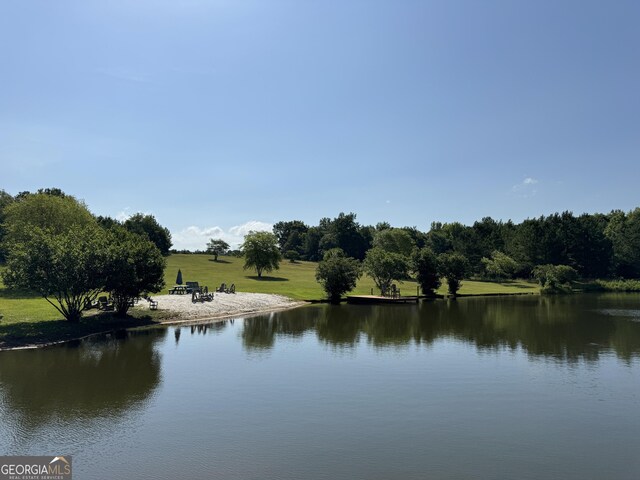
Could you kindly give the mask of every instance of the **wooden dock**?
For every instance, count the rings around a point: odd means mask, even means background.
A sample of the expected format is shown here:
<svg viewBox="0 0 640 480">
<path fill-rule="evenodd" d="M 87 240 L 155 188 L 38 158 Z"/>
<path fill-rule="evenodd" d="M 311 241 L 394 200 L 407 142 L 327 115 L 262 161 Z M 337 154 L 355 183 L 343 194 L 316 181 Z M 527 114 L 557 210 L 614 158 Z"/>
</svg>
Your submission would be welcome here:
<svg viewBox="0 0 640 480">
<path fill-rule="evenodd" d="M 352 304 L 398 304 L 417 303 L 420 297 L 414 296 L 388 297 L 372 295 L 355 295 L 353 296 L 347 296 L 347 303 Z"/>
</svg>

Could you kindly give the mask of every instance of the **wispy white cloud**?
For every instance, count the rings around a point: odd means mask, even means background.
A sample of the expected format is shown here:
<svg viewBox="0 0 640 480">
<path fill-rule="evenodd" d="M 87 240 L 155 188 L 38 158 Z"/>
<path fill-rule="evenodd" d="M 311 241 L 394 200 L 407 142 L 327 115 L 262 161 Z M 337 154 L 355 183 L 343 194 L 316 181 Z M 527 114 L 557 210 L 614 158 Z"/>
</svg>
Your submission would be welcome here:
<svg viewBox="0 0 640 480">
<path fill-rule="evenodd" d="M 537 189 L 536 185 L 540 182 L 538 180 L 532 177 L 526 177 L 523 181 L 511 187 L 511 192 L 516 195 L 523 198 L 527 198 L 535 196 L 537 193 Z"/>
<path fill-rule="evenodd" d="M 115 217 L 117 221 L 123 222 L 125 221 L 132 216 L 130 207 L 125 207 L 125 208 L 118 213 L 117 213 Z"/>
<path fill-rule="evenodd" d="M 240 225 L 231 227 L 226 231 L 219 226 L 207 227 L 190 226 L 178 232 L 172 232 L 172 239 L 175 249 L 204 250 L 208 241 L 212 238 L 216 238 L 224 240 L 231 245 L 232 249 L 240 246 L 244 240 L 244 236 L 251 231 L 272 231 L 273 225 L 269 223 L 253 220 Z"/>
<path fill-rule="evenodd" d="M 242 225 L 232 227 L 228 230 L 230 234 L 243 237 L 251 231 L 270 231 L 273 229 L 273 225 L 271 224 L 259 221 L 250 221 Z"/>
</svg>

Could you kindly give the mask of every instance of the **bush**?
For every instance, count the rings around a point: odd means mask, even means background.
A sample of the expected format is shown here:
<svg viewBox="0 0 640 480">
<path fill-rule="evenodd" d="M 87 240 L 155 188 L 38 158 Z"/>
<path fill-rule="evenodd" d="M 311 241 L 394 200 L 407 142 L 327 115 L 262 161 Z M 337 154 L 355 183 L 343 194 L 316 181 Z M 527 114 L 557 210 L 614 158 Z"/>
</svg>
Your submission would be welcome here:
<svg viewBox="0 0 640 480">
<path fill-rule="evenodd" d="M 568 293 L 572 292 L 572 282 L 578 278 L 577 271 L 571 267 L 566 265 L 555 265 L 547 264 L 538 266 L 533 269 L 533 275 L 540 284 L 542 293 Z"/>
<path fill-rule="evenodd" d="M 640 280 L 634 280 L 629 279 L 625 280 L 597 280 L 595 283 L 605 291 L 622 292 L 640 292 Z"/>
<path fill-rule="evenodd" d="M 296 261 L 300 259 L 300 255 L 297 251 L 293 250 L 289 250 L 284 254 L 284 258 L 288 259 L 291 263 L 295 263 Z"/>
<path fill-rule="evenodd" d="M 341 249 L 338 248 L 327 251 L 324 255 L 323 260 L 319 262 L 316 272 L 316 280 L 321 284 L 331 303 L 339 303 L 342 296 L 353 289 L 362 273 L 360 264 L 357 260 L 347 257 Z"/>
</svg>

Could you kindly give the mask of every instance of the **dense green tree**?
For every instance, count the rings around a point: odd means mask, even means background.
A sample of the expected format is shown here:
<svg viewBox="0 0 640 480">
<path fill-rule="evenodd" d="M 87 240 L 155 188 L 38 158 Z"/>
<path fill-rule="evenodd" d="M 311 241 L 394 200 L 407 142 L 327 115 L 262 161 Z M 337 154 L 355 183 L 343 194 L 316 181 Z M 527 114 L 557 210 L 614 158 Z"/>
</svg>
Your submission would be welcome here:
<svg viewBox="0 0 640 480">
<path fill-rule="evenodd" d="M 276 235 L 281 252 L 285 252 L 289 250 L 294 250 L 301 254 L 303 253 L 304 249 L 305 236 L 309 228 L 304 222 L 297 220 L 291 221 L 281 221 L 276 223 L 273 227 L 273 233 Z"/>
<path fill-rule="evenodd" d="M 133 300 L 145 294 L 158 292 L 165 286 L 164 275 L 166 260 L 153 242 L 149 240 L 141 240 L 139 235 L 132 233 L 121 227 L 115 227 L 108 231 L 108 245 L 104 289 L 110 293 L 117 314 L 122 316 L 126 314 Z"/>
<path fill-rule="evenodd" d="M 302 234 L 297 231 L 292 231 L 287 241 L 284 246 L 284 252 L 290 251 L 294 251 L 300 255 L 304 252 L 304 240 L 306 233 Z"/>
<path fill-rule="evenodd" d="M 79 322 L 83 309 L 104 289 L 106 265 L 108 261 L 106 232 L 95 224 L 91 225 L 74 225 L 62 232 L 54 232 L 36 225 L 29 231 L 22 232 L 20 240 L 10 244 L 6 271 L 2 274 L 5 284 L 13 288 L 22 289 L 37 292 L 59 311 L 70 322 Z"/>
<path fill-rule="evenodd" d="M 407 233 L 410 237 L 414 246 L 420 249 L 427 245 L 427 238 L 426 234 L 418 230 L 418 228 L 414 226 L 415 227 L 402 227 L 401 229 Z"/>
<path fill-rule="evenodd" d="M 97 216 L 96 218 L 97 224 L 106 229 L 109 229 L 122 224 L 121 223 L 121 222 L 111 217 L 107 216 Z"/>
<path fill-rule="evenodd" d="M 410 257 L 415 247 L 415 243 L 410 235 L 406 230 L 397 228 L 389 228 L 379 231 L 377 231 L 373 239 L 373 247 L 378 247 L 389 252 L 397 253 L 405 256 L 406 257 Z"/>
<path fill-rule="evenodd" d="M 442 254 L 438 257 L 438 261 L 440 268 L 440 275 L 446 277 L 449 294 L 456 295 L 462 284 L 462 280 L 467 274 L 469 267 L 467 259 L 461 254 L 456 252 Z"/>
<path fill-rule="evenodd" d="M 6 213 L 5 212 L 7 207 L 15 201 L 13 197 L 4 190 L 0 190 L 0 263 L 4 262 L 6 258 L 6 254 L 4 244 L 5 233 L 6 229 L 5 224 Z"/>
<path fill-rule="evenodd" d="M 472 228 L 474 231 L 474 237 L 477 242 L 478 253 L 480 254 L 481 258 L 485 257 L 489 258 L 494 250 L 505 252 L 505 238 L 506 229 L 505 224 L 496 221 L 490 217 L 485 217 L 478 221 L 474 222 Z"/>
<path fill-rule="evenodd" d="M 316 280 L 321 284 L 331 303 L 339 303 L 342 296 L 354 288 L 362 272 L 360 262 L 352 258 L 347 257 L 341 249 L 332 249 L 324 253 L 323 259 L 318 265 L 316 272 Z"/>
<path fill-rule="evenodd" d="M 426 235 L 427 239 L 427 245 L 432 251 L 438 255 L 444 253 L 451 251 L 453 247 L 452 243 L 447 231 L 445 231 L 444 226 L 441 222 L 432 222 L 430 230 Z"/>
<path fill-rule="evenodd" d="M 322 219 L 319 226 L 323 233 L 323 237 L 320 243 L 320 249 L 325 251 L 334 248 L 341 248 L 347 256 L 361 260 L 363 259 L 372 242 L 371 229 L 361 227 L 356 221 L 356 214 L 352 213 L 347 214 L 341 213 L 337 217 L 331 220 L 327 218 Z"/>
<path fill-rule="evenodd" d="M 323 232 L 321 228 L 317 227 L 310 227 L 306 234 L 304 238 L 303 247 L 303 255 L 306 260 L 313 261 L 317 261 L 321 259 L 320 252 L 320 243 L 323 236 Z"/>
<path fill-rule="evenodd" d="M 516 273 L 519 269 L 518 263 L 510 257 L 502 252 L 495 250 L 492 253 L 490 258 L 482 257 L 482 262 L 484 266 L 486 277 L 495 280 L 504 280 L 513 278 Z"/>
<path fill-rule="evenodd" d="M 421 249 L 417 249 L 413 252 L 411 265 L 412 269 L 415 273 L 418 282 L 424 295 L 433 296 L 441 284 L 439 272 L 439 266 L 437 257 L 433 251 L 427 247 Z"/>
<path fill-rule="evenodd" d="M 274 234 L 267 232 L 256 232 L 252 231 L 244 237 L 244 242 L 241 249 L 245 257 L 245 262 L 244 269 L 255 269 L 259 278 L 261 278 L 263 272 L 268 273 L 275 269 L 279 269 L 279 263 L 282 257 L 278 247 L 277 238 Z"/>
<path fill-rule="evenodd" d="M 613 264 L 613 246 L 611 241 L 606 235 L 606 229 L 608 225 L 608 219 L 606 215 L 598 214 L 590 215 L 586 213 L 577 218 L 578 226 L 579 230 L 575 238 L 572 253 L 572 257 L 575 267 L 581 276 L 588 278 L 601 278 L 608 277 L 612 272 Z"/>
<path fill-rule="evenodd" d="M 230 249 L 230 245 L 225 241 L 221 239 L 217 239 L 211 238 L 207 245 L 207 250 L 206 248 L 207 253 L 214 255 L 214 261 L 218 262 L 218 255 L 226 255 Z"/>
<path fill-rule="evenodd" d="M 380 290 L 382 295 L 386 295 L 394 281 L 401 281 L 408 277 L 409 263 L 406 256 L 396 253 L 387 251 L 379 247 L 375 247 L 370 249 L 367 253 L 363 263 L 364 270 L 374 281 L 376 285 Z"/>
<path fill-rule="evenodd" d="M 45 193 L 25 193 L 18 200 L 8 204 L 4 210 L 5 220 L 5 245 L 8 250 L 13 244 L 23 242 L 27 239 L 34 228 L 38 228 L 52 235 L 66 233 L 72 226 L 96 226 L 95 219 L 83 203 L 68 195 L 52 195 Z"/>
<path fill-rule="evenodd" d="M 626 278 L 636 278 L 640 277 L 640 208 L 637 208 L 627 214 L 619 211 L 612 212 L 609 223 L 606 228 L 605 232 L 613 247 L 613 268 L 616 275 Z"/>
<path fill-rule="evenodd" d="M 137 213 L 123 222 L 126 229 L 134 233 L 145 236 L 155 244 L 163 255 L 167 256 L 172 245 L 171 234 L 167 228 L 161 226 L 157 221 L 153 215 Z"/>
</svg>

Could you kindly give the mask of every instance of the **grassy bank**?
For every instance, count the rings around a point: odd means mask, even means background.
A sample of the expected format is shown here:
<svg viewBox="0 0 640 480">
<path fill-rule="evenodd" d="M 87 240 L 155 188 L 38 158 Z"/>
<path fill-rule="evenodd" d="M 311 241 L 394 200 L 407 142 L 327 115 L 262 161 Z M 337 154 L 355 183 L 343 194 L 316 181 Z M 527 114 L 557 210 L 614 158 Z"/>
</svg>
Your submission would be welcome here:
<svg viewBox="0 0 640 480">
<path fill-rule="evenodd" d="M 99 312 L 95 310 L 86 313 L 82 320 L 78 323 L 71 323 L 65 320 L 61 314 L 43 298 L 29 293 L 17 292 L 7 289 L 0 278 L 0 336 L 0 348 L 8 348 L 19 346 L 56 342 L 74 339 L 100 332 L 153 324 L 161 316 L 163 312 L 134 311 L 132 316 L 125 318 L 117 318 L 111 313 Z"/>
<path fill-rule="evenodd" d="M 42 298 L 29 293 L 16 292 L 6 288 L 0 281 L 0 348 L 25 344 L 54 342 L 76 338 L 103 331 L 150 324 L 157 320 L 160 312 L 139 311 L 134 313 L 138 318 L 119 319 L 108 313 L 98 314 L 94 311 L 86 315 L 80 323 L 74 324 L 67 322 L 57 310 Z M 163 294 L 175 284 L 178 268 L 182 271 L 184 281 L 196 281 L 212 290 L 224 282 L 228 284 L 235 283 L 237 291 L 280 294 L 297 300 L 321 300 L 324 293 L 315 279 L 316 262 L 282 262 L 280 269 L 258 279 L 253 271 L 243 270 L 244 259 L 234 257 L 221 257 L 215 263 L 210 255 L 189 255 L 177 254 L 168 257 L 165 278 L 167 286 Z M 468 295 L 528 293 L 536 293 L 540 290 L 536 284 L 522 281 L 503 283 L 483 282 L 466 280 L 459 293 Z M 370 277 L 363 276 L 352 294 L 369 294 L 377 289 Z M 417 284 L 411 280 L 399 285 L 402 295 L 415 295 Z M 442 286 L 438 293 L 446 294 L 446 286 Z"/>
<path fill-rule="evenodd" d="M 628 280 L 595 280 L 594 282 L 584 285 L 584 290 L 589 291 L 621 292 L 640 292 L 640 280 L 626 279 Z"/>
</svg>

